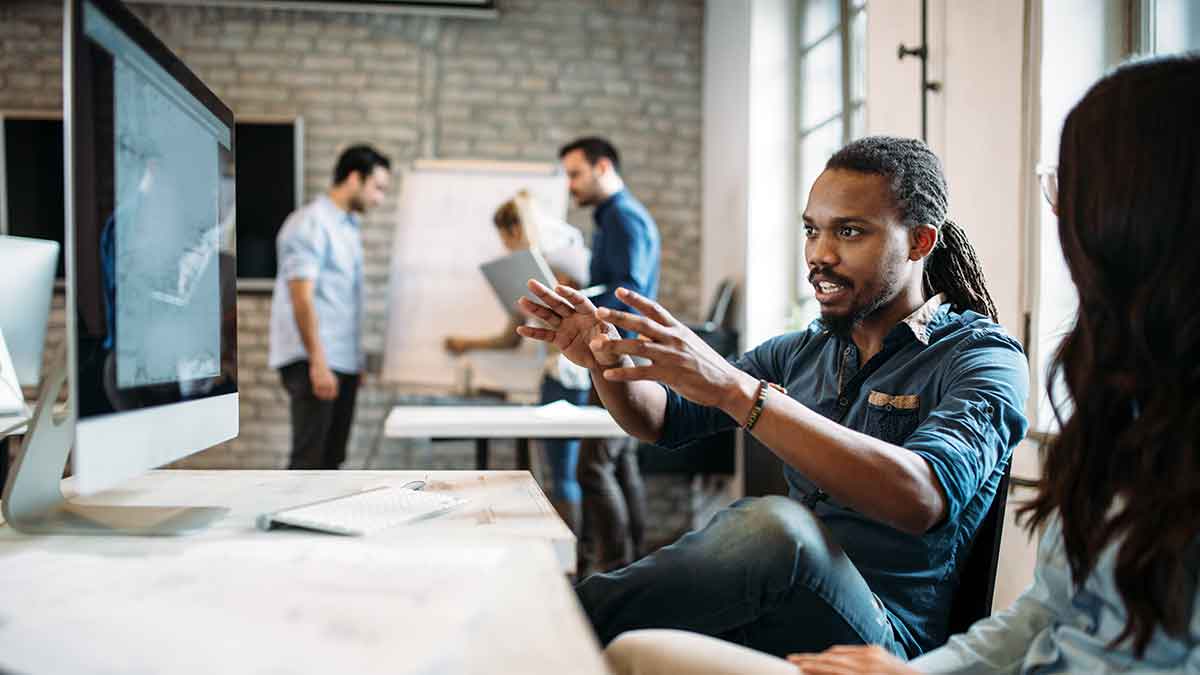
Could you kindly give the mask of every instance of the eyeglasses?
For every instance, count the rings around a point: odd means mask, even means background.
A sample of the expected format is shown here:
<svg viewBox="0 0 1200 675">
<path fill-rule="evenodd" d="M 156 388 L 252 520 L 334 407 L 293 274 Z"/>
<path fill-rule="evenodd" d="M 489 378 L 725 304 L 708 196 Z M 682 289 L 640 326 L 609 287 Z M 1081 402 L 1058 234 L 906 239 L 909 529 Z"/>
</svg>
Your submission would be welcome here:
<svg viewBox="0 0 1200 675">
<path fill-rule="evenodd" d="M 1036 168 L 1036 172 L 1042 193 L 1052 209 L 1057 209 L 1058 189 L 1058 166 L 1054 164 L 1039 163 Z"/>
</svg>

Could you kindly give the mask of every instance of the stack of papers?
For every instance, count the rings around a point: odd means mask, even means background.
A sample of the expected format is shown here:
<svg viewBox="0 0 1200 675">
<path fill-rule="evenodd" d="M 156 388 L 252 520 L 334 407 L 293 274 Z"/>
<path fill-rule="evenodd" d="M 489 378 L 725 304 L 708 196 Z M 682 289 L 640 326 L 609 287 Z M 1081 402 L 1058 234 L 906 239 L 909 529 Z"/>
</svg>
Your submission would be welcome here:
<svg viewBox="0 0 1200 675">
<path fill-rule="evenodd" d="M 539 418 L 552 420 L 573 419 L 577 417 L 579 411 L 578 407 L 566 400 L 559 400 L 541 406 L 536 409 L 535 414 Z"/>
</svg>

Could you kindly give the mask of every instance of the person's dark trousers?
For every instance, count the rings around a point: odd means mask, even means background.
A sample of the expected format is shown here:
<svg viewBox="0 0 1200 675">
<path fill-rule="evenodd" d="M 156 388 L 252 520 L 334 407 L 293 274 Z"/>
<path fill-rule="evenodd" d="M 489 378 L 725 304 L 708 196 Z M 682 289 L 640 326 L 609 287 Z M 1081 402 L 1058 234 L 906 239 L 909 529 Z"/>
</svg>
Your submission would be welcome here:
<svg viewBox="0 0 1200 675">
<path fill-rule="evenodd" d="M 686 534 L 676 542 L 620 570 L 591 576 L 576 586 L 577 595 L 600 640 L 605 645 L 625 631 L 647 628 L 681 629 L 713 636 L 782 657 L 795 652 L 818 652 L 837 644 L 877 644 L 904 658 L 904 649 L 895 637 L 888 615 L 859 572 L 811 511 L 788 497 L 743 498 L 717 514 L 703 529 Z"/>
<path fill-rule="evenodd" d="M 286 365 L 279 369 L 282 381 L 290 399 L 290 412 L 292 427 L 292 446 L 288 469 L 339 469 L 346 456 L 346 448 L 352 425 L 358 385 L 359 375 L 334 372 L 338 385 L 338 394 L 334 400 L 320 400 L 313 394 L 307 360 Z"/>
<path fill-rule="evenodd" d="M 628 564 L 642 554 L 645 524 L 646 502 L 645 490 L 637 463 L 637 443 L 635 439 L 625 437 L 606 439 L 584 439 L 581 444 L 577 476 L 583 497 L 583 558 L 592 571 L 606 571 Z M 589 394 L 589 405 L 602 405 L 594 387 Z"/>
</svg>

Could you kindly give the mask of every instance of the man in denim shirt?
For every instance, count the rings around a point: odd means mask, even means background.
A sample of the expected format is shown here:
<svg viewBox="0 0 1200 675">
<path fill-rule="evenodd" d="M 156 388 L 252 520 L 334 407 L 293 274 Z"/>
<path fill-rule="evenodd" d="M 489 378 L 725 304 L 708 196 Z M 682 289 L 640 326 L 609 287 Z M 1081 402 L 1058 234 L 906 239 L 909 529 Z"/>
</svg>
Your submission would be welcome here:
<svg viewBox="0 0 1200 675">
<path fill-rule="evenodd" d="M 720 430 L 742 425 L 784 461 L 791 496 L 741 500 L 717 515 L 708 526 L 625 568 L 587 578 L 576 591 L 603 643 L 632 628 L 676 628 L 718 636 L 773 654 L 818 651 L 832 644 L 875 643 L 899 655 L 912 657 L 943 642 L 958 571 L 1015 446 L 1026 430 L 1027 363 L 1019 345 L 999 327 L 973 251 L 962 230 L 947 220 L 947 188 L 939 161 L 921 141 L 876 136 L 854 142 L 834 155 L 813 187 L 804 215 L 806 258 L 822 316 L 808 330 L 771 339 L 730 365 L 656 303 L 624 290 L 617 295 L 645 316 L 598 308 L 570 289 L 533 286 L 550 310 L 524 300 L 524 310 L 548 323 L 549 329 L 521 328 L 523 336 L 555 342 L 570 358 L 589 368 L 606 406 L 627 432 L 672 448 Z M 621 339 L 614 327 L 638 332 L 642 340 Z M 649 359 L 650 365 L 634 365 L 631 355 Z"/>
<path fill-rule="evenodd" d="M 627 311 L 631 309 L 614 294 L 618 287 L 629 289 L 646 298 L 655 299 L 658 291 L 660 240 L 657 225 L 647 210 L 627 189 L 620 175 L 620 161 L 616 148 L 604 138 L 583 137 L 566 145 L 558 152 L 569 180 L 570 191 L 578 206 L 595 206 L 590 283 L 605 289 L 593 299 L 596 306 Z M 593 569 L 603 571 L 627 565 L 640 554 L 644 529 L 645 493 L 637 462 L 637 442 L 628 438 L 584 439 L 581 444 L 577 476 L 582 492 L 582 513 L 591 545 L 583 560 Z M 600 402 L 594 387 L 589 394 L 589 403 L 597 406 Z"/>
</svg>

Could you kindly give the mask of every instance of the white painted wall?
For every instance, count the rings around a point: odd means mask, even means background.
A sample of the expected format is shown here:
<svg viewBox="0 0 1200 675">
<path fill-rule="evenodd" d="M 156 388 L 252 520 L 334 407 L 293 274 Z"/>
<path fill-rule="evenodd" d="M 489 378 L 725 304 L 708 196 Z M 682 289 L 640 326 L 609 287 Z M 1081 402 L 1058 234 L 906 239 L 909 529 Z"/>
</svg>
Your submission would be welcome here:
<svg viewBox="0 0 1200 675">
<path fill-rule="evenodd" d="M 702 150 L 701 299 L 707 304 L 722 279 L 732 278 L 738 282 L 738 297 L 745 297 L 746 245 L 749 211 L 748 201 L 749 151 L 749 116 L 751 0 L 709 0 L 706 4 L 704 37 Z M 739 301 L 736 307 L 738 327 L 744 326 L 744 303 Z"/>
<path fill-rule="evenodd" d="M 702 203 L 702 298 L 710 298 L 720 280 L 731 276 L 739 281 L 738 323 L 744 347 L 750 347 L 784 331 L 789 304 L 788 281 L 792 263 L 790 255 L 795 204 L 794 84 L 795 80 L 794 3 L 789 0 L 709 0 L 706 5 L 704 84 Z"/>
<path fill-rule="evenodd" d="M 910 57 L 902 61 L 897 59 L 897 46 L 902 43 L 911 47 L 920 42 L 920 0 L 887 0 L 880 2 L 869 2 L 867 9 L 867 133 L 872 135 L 881 134 L 915 137 L 920 137 L 920 103 L 916 95 L 920 74 L 919 61 Z"/>
<path fill-rule="evenodd" d="M 1022 165 L 1024 152 L 1022 71 L 1025 17 L 1022 3 L 1005 0 L 956 0 L 945 4 L 946 30 L 943 53 L 944 87 L 941 98 L 943 139 L 933 147 L 942 156 L 951 189 L 951 215 L 966 229 L 978 253 L 1003 324 L 1013 336 L 1023 340 L 1023 307 L 1024 185 L 1034 186 L 1033 172 Z"/>
</svg>

